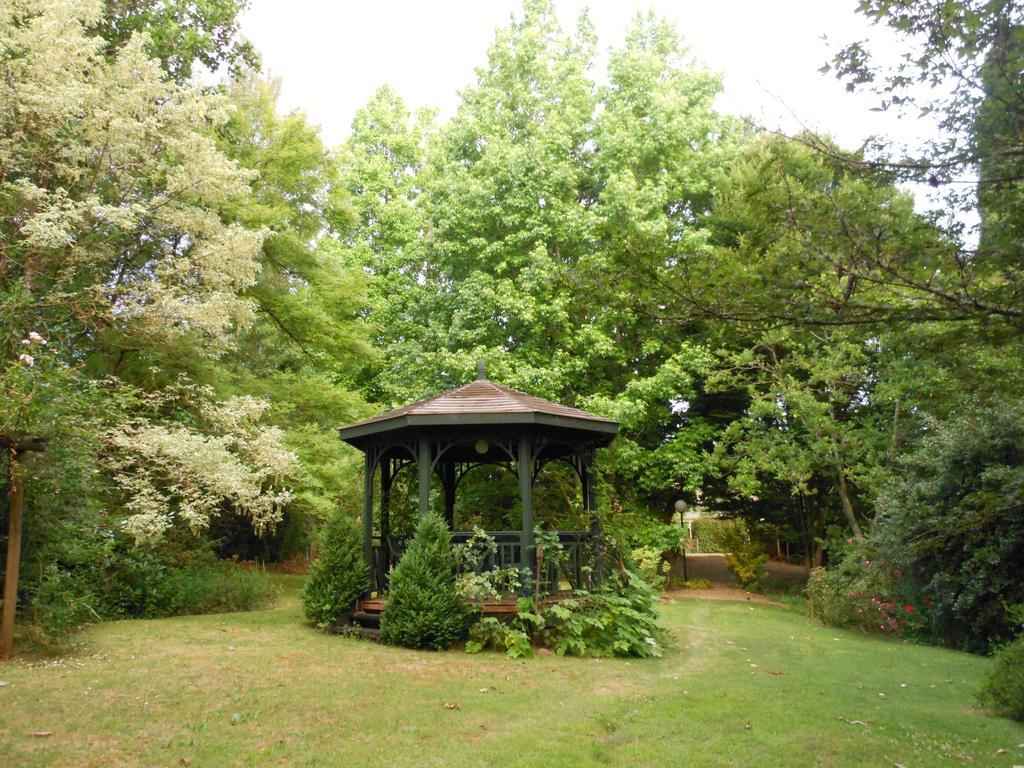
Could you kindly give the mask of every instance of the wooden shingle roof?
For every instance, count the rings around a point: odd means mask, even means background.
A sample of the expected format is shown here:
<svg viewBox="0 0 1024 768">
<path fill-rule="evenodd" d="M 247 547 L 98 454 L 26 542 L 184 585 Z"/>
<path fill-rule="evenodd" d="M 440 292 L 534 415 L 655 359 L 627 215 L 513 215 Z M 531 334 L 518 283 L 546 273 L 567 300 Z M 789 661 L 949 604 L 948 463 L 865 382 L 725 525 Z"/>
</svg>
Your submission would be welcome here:
<svg viewBox="0 0 1024 768">
<path fill-rule="evenodd" d="M 553 402 L 480 378 L 465 385 L 349 425 L 340 430 L 340 438 L 347 441 L 370 434 L 405 427 L 439 425 L 486 424 L 490 425 L 536 423 L 614 434 L 619 429 L 616 422 L 582 410 Z"/>
</svg>

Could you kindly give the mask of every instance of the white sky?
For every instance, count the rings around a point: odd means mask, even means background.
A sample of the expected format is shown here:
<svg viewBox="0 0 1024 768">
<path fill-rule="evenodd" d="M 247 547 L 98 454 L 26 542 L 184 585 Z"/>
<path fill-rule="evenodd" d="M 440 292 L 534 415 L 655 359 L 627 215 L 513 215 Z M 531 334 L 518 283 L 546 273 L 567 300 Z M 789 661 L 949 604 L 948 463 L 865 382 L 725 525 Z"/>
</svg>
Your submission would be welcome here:
<svg viewBox="0 0 1024 768">
<path fill-rule="evenodd" d="M 458 91 L 475 81 L 474 67 L 484 66 L 494 29 L 521 12 L 520 0 L 334 0 L 255 0 L 243 18 L 242 31 L 256 46 L 270 75 L 282 78 L 281 108 L 302 110 L 319 126 L 328 145 L 345 140 L 354 114 L 385 82 L 396 88 L 410 107 L 429 106 L 440 108 L 442 119 L 453 114 L 458 102 Z M 726 112 L 751 115 L 767 126 L 794 132 L 801 124 L 832 135 L 847 147 L 856 147 L 870 134 L 884 134 L 912 143 L 921 131 L 917 122 L 870 111 L 873 99 L 849 94 L 835 78 L 816 71 L 831 56 L 822 34 L 835 46 L 870 36 L 879 52 L 892 47 L 892 39 L 854 13 L 854 0 L 575 0 L 555 0 L 562 28 L 573 29 L 580 9 L 588 7 L 596 27 L 601 52 L 620 45 L 628 23 L 635 13 L 652 7 L 658 15 L 673 20 L 695 56 L 725 77 L 725 91 L 718 105 Z M 603 78 L 604 60 L 595 74 Z"/>
</svg>

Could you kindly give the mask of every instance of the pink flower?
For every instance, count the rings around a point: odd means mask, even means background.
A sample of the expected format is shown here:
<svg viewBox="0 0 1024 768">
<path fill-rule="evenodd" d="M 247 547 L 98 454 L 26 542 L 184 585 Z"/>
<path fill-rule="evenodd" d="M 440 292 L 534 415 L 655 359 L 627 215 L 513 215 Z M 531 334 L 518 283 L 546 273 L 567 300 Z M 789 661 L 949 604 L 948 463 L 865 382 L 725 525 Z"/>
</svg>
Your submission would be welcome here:
<svg viewBox="0 0 1024 768">
<path fill-rule="evenodd" d="M 909 613 L 914 613 L 915 611 L 914 606 L 908 603 L 903 606 L 903 608 L 904 612 Z"/>
</svg>

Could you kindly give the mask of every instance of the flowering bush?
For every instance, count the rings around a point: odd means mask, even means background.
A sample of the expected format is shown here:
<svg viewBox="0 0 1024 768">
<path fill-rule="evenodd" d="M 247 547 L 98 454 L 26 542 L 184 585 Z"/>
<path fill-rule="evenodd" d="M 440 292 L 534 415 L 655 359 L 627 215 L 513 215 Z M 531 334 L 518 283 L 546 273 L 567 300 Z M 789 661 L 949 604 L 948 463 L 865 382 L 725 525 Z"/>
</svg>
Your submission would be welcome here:
<svg viewBox="0 0 1024 768">
<path fill-rule="evenodd" d="M 886 634 L 908 634 L 920 629 L 922 621 L 919 611 L 902 592 L 899 572 L 876 560 L 866 550 L 850 550 L 839 563 L 831 569 L 813 568 L 807 584 L 811 614 L 826 624 L 842 627 L 856 627 L 865 631 Z"/>
</svg>

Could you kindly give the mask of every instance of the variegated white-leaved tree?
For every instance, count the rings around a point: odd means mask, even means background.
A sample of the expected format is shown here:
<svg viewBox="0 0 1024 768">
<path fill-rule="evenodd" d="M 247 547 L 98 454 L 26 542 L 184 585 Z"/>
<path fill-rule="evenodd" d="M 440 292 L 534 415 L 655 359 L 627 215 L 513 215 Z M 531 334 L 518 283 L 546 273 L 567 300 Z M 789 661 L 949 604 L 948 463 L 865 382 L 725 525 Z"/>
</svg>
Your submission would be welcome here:
<svg viewBox="0 0 1024 768">
<path fill-rule="evenodd" d="M 112 53 L 94 32 L 105 11 L 99 0 L 0 0 L 0 380 L 0 435 L 68 433 L 68 413 L 83 419 L 82 401 L 111 370 L 97 370 L 96 358 L 117 359 L 119 351 L 144 352 L 168 343 L 187 344 L 196 356 L 216 357 L 231 347 L 233 335 L 250 324 L 254 308 L 243 293 L 257 280 L 264 231 L 222 221 L 217 211 L 229 204 L 245 203 L 253 176 L 217 150 L 213 130 L 229 117 L 228 104 L 220 95 L 176 82 L 144 52 L 146 40 L 140 34 Z M 247 515 L 259 531 L 274 523 L 289 495 L 284 484 L 296 459 L 283 446 L 280 431 L 259 424 L 266 404 L 248 397 L 217 402 L 209 390 L 195 388 L 189 418 L 144 406 L 108 411 L 93 424 L 96 454 L 129 516 L 123 524 L 138 541 L 156 538 L 178 517 L 199 531 L 219 509 Z"/>
</svg>

